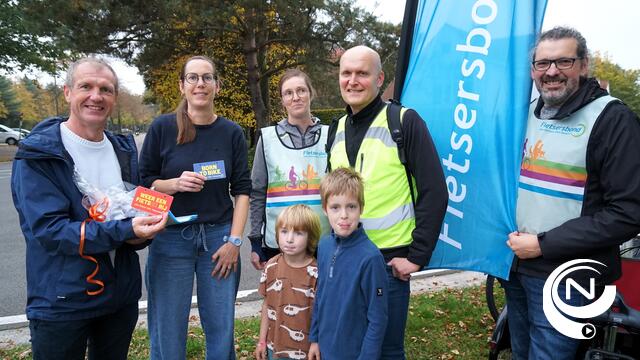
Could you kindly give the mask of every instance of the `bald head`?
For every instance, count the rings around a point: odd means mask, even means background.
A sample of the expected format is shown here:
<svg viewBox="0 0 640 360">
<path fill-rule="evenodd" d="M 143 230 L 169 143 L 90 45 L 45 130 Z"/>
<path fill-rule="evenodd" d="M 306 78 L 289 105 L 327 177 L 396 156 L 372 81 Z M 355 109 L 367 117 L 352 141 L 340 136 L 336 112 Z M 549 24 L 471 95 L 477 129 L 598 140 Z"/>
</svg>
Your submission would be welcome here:
<svg viewBox="0 0 640 360">
<path fill-rule="evenodd" d="M 345 51 L 340 60 L 340 70 L 339 81 L 342 98 L 350 107 L 353 114 L 357 113 L 373 101 L 378 95 L 384 81 L 384 75 L 379 54 L 372 49 L 366 46 L 356 46 Z"/>
<path fill-rule="evenodd" d="M 359 58 L 366 59 L 374 65 L 376 71 L 381 72 L 382 68 L 381 60 L 379 54 L 374 50 L 364 45 L 359 45 L 346 50 L 343 54 L 340 60 L 340 63 L 342 66 L 343 60 L 354 58 Z"/>
</svg>

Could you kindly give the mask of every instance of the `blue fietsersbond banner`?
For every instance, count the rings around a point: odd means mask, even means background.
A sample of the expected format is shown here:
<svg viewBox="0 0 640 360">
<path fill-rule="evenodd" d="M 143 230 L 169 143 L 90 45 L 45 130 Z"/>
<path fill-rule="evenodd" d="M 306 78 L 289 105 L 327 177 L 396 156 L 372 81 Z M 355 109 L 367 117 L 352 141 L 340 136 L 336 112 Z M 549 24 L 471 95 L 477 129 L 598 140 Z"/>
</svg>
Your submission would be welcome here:
<svg viewBox="0 0 640 360">
<path fill-rule="evenodd" d="M 542 23 L 546 0 L 465 0 L 447 1 L 421 0 L 418 7 L 410 60 L 401 99 L 404 105 L 416 109 L 426 122 L 440 155 L 449 194 L 449 204 L 437 246 L 428 267 L 473 270 L 507 278 L 514 254 L 506 245 L 508 233 L 516 229 L 515 215 L 519 168 L 531 87 L 529 54 Z"/>
</svg>

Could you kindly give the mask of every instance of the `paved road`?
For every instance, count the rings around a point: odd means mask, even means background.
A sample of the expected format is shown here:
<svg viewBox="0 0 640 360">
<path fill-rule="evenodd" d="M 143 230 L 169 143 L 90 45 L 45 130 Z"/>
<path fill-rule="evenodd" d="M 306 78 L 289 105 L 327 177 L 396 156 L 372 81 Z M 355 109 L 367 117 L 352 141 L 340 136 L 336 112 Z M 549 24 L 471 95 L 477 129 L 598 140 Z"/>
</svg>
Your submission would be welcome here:
<svg viewBox="0 0 640 360">
<path fill-rule="evenodd" d="M 23 314 L 26 302 L 25 248 L 24 239 L 20 230 L 18 216 L 12 202 L 10 188 L 11 162 L 0 162 L 0 317 L 14 315 Z M 241 250 L 242 268 L 240 290 L 256 289 L 259 279 L 259 274 L 251 265 L 249 260 L 250 248 L 248 241 L 244 241 Z M 147 251 L 146 249 L 139 252 L 141 263 L 142 272 L 146 263 Z M 141 149 L 143 134 L 135 139 Z M 146 300 L 146 289 L 143 284 L 143 293 L 142 300 Z"/>
<path fill-rule="evenodd" d="M 26 295 L 25 286 L 26 282 L 25 277 L 24 255 L 25 249 L 23 237 L 19 227 L 18 217 L 12 202 L 10 190 L 11 162 L 0 163 L 0 283 L 0 316 L 17 314 L 23 312 Z"/>
</svg>

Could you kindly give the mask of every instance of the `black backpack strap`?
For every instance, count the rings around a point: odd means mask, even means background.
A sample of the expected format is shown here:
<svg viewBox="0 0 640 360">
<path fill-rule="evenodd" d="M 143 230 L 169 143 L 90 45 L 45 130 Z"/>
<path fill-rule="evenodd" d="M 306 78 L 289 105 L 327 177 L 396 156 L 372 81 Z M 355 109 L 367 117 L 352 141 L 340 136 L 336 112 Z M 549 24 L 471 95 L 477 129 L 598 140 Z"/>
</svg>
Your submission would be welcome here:
<svg viewBox="0 0 640 360">
<path fill-rule="evenodd" d="M 387 105 L 387 120 L 392 139 L 396 144 L 398 152 L 398 157 L 405 170 L 412 200 L 412 202 L 415 206 L 415 198 L 413 186 L 412 176 L 408 167 L 407 166 L 406 153 L 403 135 L 402 131 L 401 118 L 402 104 L 398 101 L 390 98 L 390 101 Z"/>
<path fill-rule="evenodd" d="M 339 120 L 342 116 L 339 117 L 335 118 L 334 117 L 329 126 L 328 133 L 327 141 L 325 145 L 325 151 L 327 155 L 327 165 L 325 171 L 328 174 L 331 170 L 331 164 L 330 162 L 331 150 L 335 137 L 337 131 L 338 123 L 339 125 Z"/>
<path fill-rule="evenodd" d="M 406 166 L 406 158 L 401 123 L 401 115 L 402 105 L 398 101 L 391 99 L 387 106 L 387 120 L 392 139 L 396 143 L 398 151 L 398 156 L 402 164 Z"/>
</svg>

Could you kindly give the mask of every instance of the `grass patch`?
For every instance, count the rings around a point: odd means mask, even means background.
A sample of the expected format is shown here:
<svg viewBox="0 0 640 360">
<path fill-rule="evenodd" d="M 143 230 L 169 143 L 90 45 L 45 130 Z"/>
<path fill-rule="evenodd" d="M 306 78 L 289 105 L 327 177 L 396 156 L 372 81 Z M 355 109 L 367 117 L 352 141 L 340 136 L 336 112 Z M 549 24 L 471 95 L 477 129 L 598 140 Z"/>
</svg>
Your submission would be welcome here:
<svg viewBox="0 0 640 360">
<path fill-rule="evenodd" d="M 405 342 L 408 359 L 475 359 L 488 358 L 488 341 L 494 328 L 494 323 L 486 307 L 484 288 L 475 287 L 464 289 L 449 289 L 434 293 L 429 293 L 413 297 L 410 306 Z"/>
<path fill-rule="evenodd" d="M 487 309 L 484 286 L 461 289 L 449 289 L 438 292 L 414 295 L 411 299 L 405 342 L 408 359 L 482 359 L 488 356 L 488 341 L 494 328 L 494 323 Z M 259 330 L 259 317 L 236 320 L 236 352 L 238 360 L 253 359 L 253 353 Z M 134 334 L 129 353 L 129 359 L 140 360 L 149 358 L 149 341 L 146 329 L 137 329 Z M 200 327 L 189 328 L 187 347 L 187 359 L 203 359 L 205 350 L 204 336 Z M 21 345 L 6 349 L 0 349 L 0 359 L 31 359 L 31 354 L 29 345 Z M 499 300 L 503 302 L 503 293 L 498 293 Z"/>
</svg>

